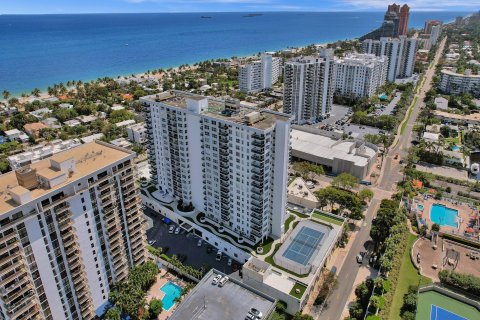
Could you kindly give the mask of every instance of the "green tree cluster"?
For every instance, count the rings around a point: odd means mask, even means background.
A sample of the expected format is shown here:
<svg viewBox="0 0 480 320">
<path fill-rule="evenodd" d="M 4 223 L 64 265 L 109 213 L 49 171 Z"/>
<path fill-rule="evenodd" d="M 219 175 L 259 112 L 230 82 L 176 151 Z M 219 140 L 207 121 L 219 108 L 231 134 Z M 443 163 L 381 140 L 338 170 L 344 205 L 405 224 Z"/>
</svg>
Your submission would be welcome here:
<svg viewBox="0 0 480 320">
<path fill-rule="evenodd" d="M 319 201 L 319 206 L 322 208 L 329 206 L 330 208 L 330 212 L 334 212 L 336 206 L 340 215 L 348 214 L 348 217 L 352 219 L 358 220 L 363 218 L 362 209 L 362 202 L 359 197 L 355 194 L 349 191 L 330 186 L 319 190 L 315 194 Z"/>
<path fill-rule="evenodd" d="M 441 283 L 455 287 L 460 289 L 464 291 L 477 296 L 480 297 L 480 278 L 470 274 L 463 274 L 453 271 L 445 270 L 441 270 L 438 275 Z"/>
</svg>

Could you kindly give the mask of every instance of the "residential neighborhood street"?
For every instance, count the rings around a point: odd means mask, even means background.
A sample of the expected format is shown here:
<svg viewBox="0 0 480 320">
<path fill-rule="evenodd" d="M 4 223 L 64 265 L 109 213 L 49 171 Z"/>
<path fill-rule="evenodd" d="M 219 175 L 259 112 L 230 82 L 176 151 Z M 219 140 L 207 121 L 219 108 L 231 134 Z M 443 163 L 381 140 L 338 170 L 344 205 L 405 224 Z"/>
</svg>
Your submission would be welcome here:
<svg viewBox="0 0 480 320">
<path fill-rule="evenodd" d="M 372 189 L 375 195 L 368 208 L 365 214 L 365 220 L 361 228 L 355 238 L 351 248 L 345 260 L 338 273 L 338 286 L 331 294 L 326 307 L 321 314 L 314 314 L 315 319 L 330 320 L 342 319 L 348 309 L 348 305 L 351 294 L 354 289 L 354 283 L 360 268 L 354 258 L 361 252 L 366 250 L 365 245 L 370 239 L 370 233 L 371 223 L 374 217 L 382 199 L 387 198 L 392 195 L 398 181 L 402 179 L 403 169 L 399 161 L 405 157 L 411 144 L 413 127 L 422 107 L 425 94 L 431 87 L 432 79 L 435 73 L 435 67 L 439 60 L 446 42 L 445 38 L 439 46 L 434 61 L 426 72 L 425 79 L 418 91 L 417 97 L 410 116 L 408 119 L 403 133 L 401 133 L 402 124 L 400 124 L 398 134 L 391 149 L 385 159 L 379 179 L 376 184 Z M 398 160 L 394 160 L 396 154 L 400 155 Z"/>
</svg>

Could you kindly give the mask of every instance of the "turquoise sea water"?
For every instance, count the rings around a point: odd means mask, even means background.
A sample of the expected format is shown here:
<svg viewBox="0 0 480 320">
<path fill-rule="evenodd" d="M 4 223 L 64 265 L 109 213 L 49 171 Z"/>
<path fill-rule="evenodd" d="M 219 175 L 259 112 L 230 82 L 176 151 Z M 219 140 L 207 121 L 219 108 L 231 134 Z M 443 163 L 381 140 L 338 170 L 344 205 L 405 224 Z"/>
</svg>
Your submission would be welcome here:
<svg viewBox="0 0 480 320">
<path fill-rule="evenodd" d="M 7 90 L 16 94 L 29 91 L 36 87 L 43 89 L 52 84 L 72 80 L 91 80 L 99 77 L 123 75 L 201 61 L 209 59 L 253 54 L 261 51 L 276 50 L 288 47 L 335 41 L 358 37 L 379 26 L 383 18 L 383 12 L 277 12 L 249 18 L 244 17 L 245 13 L 192 13 L 112 14 L 56 15 L 0 15 L 0 91 Z M 457 16 L 466 14 L 457 12 L 411 12 L 409 27 L 422 27 L 426 19 L 437 19 L 451 22 Z M 202 19 L 206 14 L 211 19 Z"/>
<path fill-rule="evenodd" d="M 168 311 L 175 304 L 174 300 L 176 299 L 174 298 L 179 298 L 181 296 L 182 288 L 177 285 L 169 281 L 167 283 L 162 286 L 160 290 L 166 294 L 162 300 L 163 305 L 163 309 Z"/>
<path fill-rule="evenodd" d="M 431 221 L 440 225 L 443 226 L 447 225 L 452 227 L 457 228 L 457 223 L 458 211 L 440 204 L 433 204 L 430 211 L 430 217 Z"/>
</svg>

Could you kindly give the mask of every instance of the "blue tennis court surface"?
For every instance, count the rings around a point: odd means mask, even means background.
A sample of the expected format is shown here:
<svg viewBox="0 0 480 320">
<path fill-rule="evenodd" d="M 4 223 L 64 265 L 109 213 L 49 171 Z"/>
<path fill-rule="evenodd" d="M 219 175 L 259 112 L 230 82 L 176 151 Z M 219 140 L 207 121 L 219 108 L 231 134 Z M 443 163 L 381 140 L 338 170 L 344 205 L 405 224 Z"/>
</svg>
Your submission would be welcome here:
<svg viewBox="0 0 480 320">
<path fill-rule="evenodd" d="M 302 265 L 306 265 L 310 259 L 313 253 L 324 236 L 324 233 L 307 227 L 303 226 L 296 236 L 292 241 L 288 247 L 283 254 L 283 256 Z"/>
<path fill-rule="evenodd" d="M 431 307 L 430 320 L 469 320 L 466 318 L 464 318 L 456 314 L 437 306 L 433 305 L 431 305 Z"/>
</svg>

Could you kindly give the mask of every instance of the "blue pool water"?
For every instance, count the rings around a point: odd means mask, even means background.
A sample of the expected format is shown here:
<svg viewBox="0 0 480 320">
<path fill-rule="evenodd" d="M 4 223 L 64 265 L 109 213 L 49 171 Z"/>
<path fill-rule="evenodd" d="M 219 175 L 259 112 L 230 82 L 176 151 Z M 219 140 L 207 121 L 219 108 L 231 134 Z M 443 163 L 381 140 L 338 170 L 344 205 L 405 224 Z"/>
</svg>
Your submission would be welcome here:
<svg viewBox="0 0 480 320">
<path fill-rule="evenodd" d="M 175 304 L 174 300 L 176 299 L 174 298 L 179 298 L 181 296 L 182 288 L 175 284 L 169 281 L 159 289 L 166 294 L 162 300 L 163 305 L 163 309 L 167 311 Z"/>
<path fill-rule="evenodd" d="M 452 151 L 456 151 L 460 150 L 460 147 L 455 145 L 451 147 Z"/>
<path fill-rule="evenodd" d="M 447 225 L 452 227 L 457 228 L 457 223 L 458 211 L 454 209 L 449 208 L 440 204 L 433 204 L 431 209 L 430 212 L 430 217 L 431 221 L 440 225 L 443 226 Z"/>
</svg>

